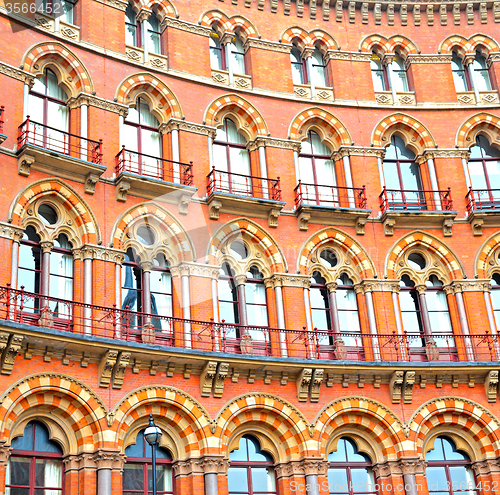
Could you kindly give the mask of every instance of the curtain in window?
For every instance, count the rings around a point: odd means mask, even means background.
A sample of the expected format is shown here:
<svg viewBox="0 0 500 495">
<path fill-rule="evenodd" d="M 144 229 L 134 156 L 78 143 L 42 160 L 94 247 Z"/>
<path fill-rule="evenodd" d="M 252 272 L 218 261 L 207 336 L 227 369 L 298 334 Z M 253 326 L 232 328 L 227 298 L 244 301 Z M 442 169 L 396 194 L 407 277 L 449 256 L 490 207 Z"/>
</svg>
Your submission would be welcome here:
<svg viewBox="0 0 500 495">
<path fill-rule="evenodd" d="M 293 83 L 296 84 L 304 84 L 305 82 L 304 72 L 303 68 L 303 64 L 300 52 L 296 47 L 293 47 L 290 54 L 291 60 L 292 73 Z"/>
<path fill-rule="evenodd" d="M 230 51 L 232 59 L 232 69 L 235 74 L 245 75 L 244 48 L 242 43 L 238 36 L 235 36 L 230 44 L 229 42 Z"/>
<path fill-rule="evenodd" d="M 58 460 L 42 459 L 44 460 L 39 459 L 36 463 L 36 476 L 43 468 L 43 480 L 36 480 L 35 484 L 38 486 L 45 486 L 53 488 L 62 486 L 62 462 Z M 44 495 L 60 495 L 60 490 L 48 490 L 44 490 Z"/>
<path fill-rule="evenodd" d="M 467 80 L 465 70 L 462 59 L 453 51 L 452 57 L 451 64 L 455 88 L 457 92 L 463 92 L 468 90 Z"/>
<path fill-rule="evenodd" d="M 148 50 L 153 53 L 157 54 L 161 54 L 161 42 L 160 23 L 157 17 L 153 13 L 147 21 L 146 26 L 147 32 L 147 36 Z"/>
<path fill-rule="evenodd" d="M 312 79 L 316 87 L 326 87 L 327 85 L 326 78 L 324 61 L 323 60 L 323 56 L 320 50 L 316 48 L 312 56 Z"/>
</svg>

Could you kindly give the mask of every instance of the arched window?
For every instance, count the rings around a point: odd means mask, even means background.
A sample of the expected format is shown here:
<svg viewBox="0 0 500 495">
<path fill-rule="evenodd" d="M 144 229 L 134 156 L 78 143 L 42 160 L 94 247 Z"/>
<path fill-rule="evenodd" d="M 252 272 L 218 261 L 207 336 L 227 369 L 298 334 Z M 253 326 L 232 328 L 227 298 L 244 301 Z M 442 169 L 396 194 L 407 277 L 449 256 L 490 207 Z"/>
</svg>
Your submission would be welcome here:
<svg viewBox="0 0 500 495">
<path fill-rule="evenodd" d="M 394 88 L 396 92 L 408 92 L 409 90 L 405 62 L 399 54 L 396 54 L 392 61 L 389 65 L 389 69 L 391 72 L 391 83 Z"/>
<path fill-rule="evenodd" d="M 125 12 L 125 23 L 126 27 L 125 40 L 126 44 L 131 46 L 138 47 L 140 46 L 141 32 L 140 28 L 140 24 L 137 20 L 135 11 L 129 3 Z"/>
<path fill-rule="evenodd" d="M 348 336 L 342 335 L 342 339 L 347 347 L 361 347 L 361 339 L 352 334 L 360 333 L 360 329 L 359 316 L 356 295 L 354 288 L 354 283 L 346 273 L 342 273 L 337 280 L 337 287 L 335 293 L 339 323 L 339 329 L 341 333 L 348 333 L 352 335 Z"/>
<path fill-rule="evenodd" d="M 142 313 L 143 309 L 143 272 L 136 260 L 135 253 L 130 247 L 125 254 L 124 261 L 122 267 L 122 309 L 128 310 L 134 312 Z M 131 314 L 125 315 L 123 323 L 127 326 L 133 327 L 142 325 L 142 317 Z"/>
<path fill-rule="evenodd" d="M 327 87 L 326 74 L 326 65 L 324 61 L 324 57 L 319 48 L 316 47 L 312 55 L 312 73 L 311 78 L 313 82 L 316 87 Z"/>
<path fill-rule="evenodd" d="M 419 193 L 423 188 L 421 178 L 419 165 L 415 162 L 415 153 L 405 146 L 403 139 L 394 134 L 391 138 L 391 143 L 385 150 L 385 157 L 383 163 L 383 169 L 385 185 L 387 190 L 387 199 L 389 209 L 426 209 L 423 193 Z"/>
<path fill-rule="evenodd" d="M 68 97 L 64 90 L 59 86 L 56 74 L 51 69 L 46 69 L 43 76 L 34 79 L 34 84 L 29 94 L 28 107 L 28 113 L 30 117 L 30 127 L 28 130 L 26 139 L 29 143 L 61 153 L 68 154 L 70 145 L 69 140 L 69 136 L 66 134 L 69 130 L 69 117 L 70 113 L 66 103 Z"/>
<path fill-rule="evenodd" d="M 455 346 L 449 310 L 446 293 L 443 289 L 443 282 L 435 275 L 431 275 L 426 282 L 427 290 L 426 288 L 425 297 L 430 324 L 430 328 L 437 346 L 449 349 L 454 351 Z M 437 333 L 441 337 L 436 337 Z"/>
<path fill-rule="evenodd" d="M 228 323 L 240 324 L 240 317 L 237 286 L 234 280 L 234 272 L 228 263 L 223 263 L 220 272 L 218 283 L 219 316 L 220 320 L 223 320 Z"/>
<path fill-rule="evenodd" d="M 229 43 L 229 50 L 231 58 L 232 70 L 233 73 L 241 75 L 246 75 L 245 62 L 245 53 L 243 44 L 239 36 L 235 34 L 232 39 Z"/>
<path fill-rule="evenodd" d="M 40 245 L 40 239 L 33 226 L 28 226 L 25 230 L 19 246 L 19 261 L 18 268 L 17 289 L 22 287 L 29 292 L 39 294 L 41 291 L 41 275 L 42 253 Z M 38 298 L 34 303 L 38 304 Z"/>
<path fill-rule="evenodd" d="M 294 85 L 295 84 L 307 84 L 307 72 L 304 59 L 303 61 L 300 51 L 296 46 L 293 46 L 290 55 L 291 59 L 292 75 Z"/>
<path fill-rule="evenodd" d="M 211 68 L 217 70 L 225 70 L 226 65 L 225 60 L 225 54 L 223 49 L 221 45 L 220 38 L 216 31 L 213 28 L 209 38 Z"/>
<path fill-rule="evenodd" d="M 487 64 L 486 59 L 479 51 L 476 51 L 475 57 L 471 65 L 472 70 L 473 86 L 479 91 L 491 91 L 492 87 Z"/>
<path fill-rule="evenodd" d="M 30 421 L 25 427 L 23 436 L 17 437 L 11 442 L 12 451 L 7 465 L 5 491 L 5 495 L 37 495 L 41 494 L 64 495 L 63 483 L 62 448 L 55 442 L 50 440 L 48 431 L 44 424 L 38 421 Z"/>
<path fill-rule="evenodd" d="M 425 458 L 428 464 L 426 468 L 426 477 L 429 495 L 453 495 L 457 494 L 477 495 L 475 479 L 471 467 L 471 462 L 469 456 L 464 452 L 457 449 L 455 443 L 451 438 L 444 436 L 439 436 L 434 441 L 434 448 L 426 453 Z"/>
<path fill-rule="evenodd" d="M 452 57 L 451 64 L 453 77 L 456 91 L 461 92 L 469 91 L 471 88 L 471 86 L 468 73 L 463 65 L 463 61 L 456 52 L 452 52 Z"/>
<path fill-rule="evenodd" d="M 162 144 L 161 134 L 158 131 L 159 123 L 155 116 L 150 112 L 149 106 L 144 99 L 138 98 L 135 107 L 130 109 L 123 126 L 123 136 L 122 141 L 126 147 L 123 166 L 125 171 L 139 174 L 145 176 L 163 179 L 163 175 Z"/>
<path fill-rule="evenodd" d="M 244 435 L 240 440 L 238 447 L 229 454 L 230 466 L 228 470 L 228 489 L 229 495 L 237 495 L 241 494 L 250 495 L 276 495 L 276 478 L 273 466 L 274 462 L 271 456 L 262 450 L 258 440 L 250 435 Z"/>
<path fill-rule="evenodd" d="M 264 284 L 263 276 L 257 267 L 253 266 L 252 265 L 246 275 L 245 289 L 246 309 L 248 325 L 253 326 L 259 326 L 263 327 L 268 326 L 267 306 L 266 297 L 266 292 Z"/>
<path fill-rule="evenodd" d="M 151 448 L 144 438 L 144 429 L 137 433 L 136 442 L 125 449 L 127 459 L 123 469 L 123 495 L 150 495 L 152 492 L 152 471 Z M 174 480 L 172 466 L 172 458 L 168 450 L 161 447 L 156 447 L 156 486 L 158 494 L 167 495 L 174 495 Z"/>
<path fill-rule="evenodd" d="M 491 285 L 490 297 L 496 325 L 498 330 L 500 327 L 500 274 L 496 273 L 492 276 Z"/>
<path fill-rule="evenodd" d="M 471 187 L 474 193 L 474 198 L 476 202 L 475 207 L 479 209 L 486 208 L 495 208 L 499 206 L 500 190 L 500 151 L 491 145 L 486 137 L 482 135 L 478 135 L 476 141 L 476 145 L 470 148 L 470 156 L 468 162 L 468 170 Z"/>
<path fill-rule="evenodd" d="M 225 118 L 223 122 L 223 126 L 217 129 L 216 137 L 213 146 L 213 150 L 214 162 L 217 168 L 216 173 L 217 189 L 232 194 L 237 194 L 247 196 L 252 196 L 253 194 L 249 152 L 246 148 L 247 141 L 243 135 L 239 133 L 235 123 L 229 118 Z"/>
<path fill-rule="evenodd" d="M 151 313 L 162 316 L 173 317 L 172 294 L 172 280 L 168 262 L 163 254 L 158 254 L 153 261 L 153 265 L 151 271 L 150 287 L 151 295 Z M 165 319 L 153 319 L 153 327 L 166 331 L 170 331 L 170 326 Z"/>
<path fill-rule="evenodd" d="M 409 339 L 409 343 L 410 347 L 418 348 L 425 347 L 425 333 L 419 299 L 419 294 L 415 287 L 414 282 L 410 279 L 408 275 L 403 275 L 400 284 L 399 301 L 403 328 Z"/>
<path fill-rule="evenodd" d="M 324 344 L 328 345 L 332 343 L 331 334 L 333 329 L 331 316 L 329 296 L 326 285 L 326 281 L 319 272 L 315 271 L 312 275 L 311 279 L 310 294 L 310 299 L 312 319 L 312 323 L 314 328 L 321 332 L 319 339 L 321 344 Z"/>
<path fill-rule="evenodd" d="M 60 234 L 54 241 L 54 246 L 50 255 L 49 282 L 49 296 L 68 301 L 73 301 L 73 257 L 71 249 L 72 247 L 67 238 L 64 234 Z M 60 301 L 49 301 L 49 306 L 51 309 L 54 317 L 67 318 L 70 316 L 70 305 Z"/>
<path fill-rule="evenodd" d="M 350 439 L 346 437 L 341 437 L 337 443 L 336 450 L 328 455 L 329 466 L 328 475 L 329 490 L 330 494 L 352 495 L 356 494 L 373 495 L 377 495 L 371 461 L 368 456 L 359 452 L 355 443 Z"/>
<path fill-rule="evenodd" d="M 58 17 L 63 21 L 74 25 L 74 18 L 73 9 L 76 3 L 76 0 L 42 0 L 43 12 L 48 15 L 54 15 Z"/>
<path fill-rule="evenodd" d="M 380 58 L 376 53 L 372 53 L 370 63 L 373 83 L 375 92 L 384 91 L 389 91 L 390 89 L 387 76 L 387 73 L 384 67 Z"/>
<path fill-rule="evenodd" d="M 302 202 L 312 204 L 333 206 L 338 205 L 339 199 L 336 187 L 335 165 L 331 157 L 331 151 L 326 144 L 322 142 L 320 137 L 315 131 L 309 130 L 307 140 L 301 142 L 301 151 L 299 155 L 299 170 L 301 185 Z"/>
<path fill-rule="evenodd" d="M 161 39 L 161 33 L 160 22 L 156 15 L 153 12 L 146 22 L 146 29 L 147 43 L 148 51 L 152 53 L 158 54 L 162 54 Z"/>
</svg>

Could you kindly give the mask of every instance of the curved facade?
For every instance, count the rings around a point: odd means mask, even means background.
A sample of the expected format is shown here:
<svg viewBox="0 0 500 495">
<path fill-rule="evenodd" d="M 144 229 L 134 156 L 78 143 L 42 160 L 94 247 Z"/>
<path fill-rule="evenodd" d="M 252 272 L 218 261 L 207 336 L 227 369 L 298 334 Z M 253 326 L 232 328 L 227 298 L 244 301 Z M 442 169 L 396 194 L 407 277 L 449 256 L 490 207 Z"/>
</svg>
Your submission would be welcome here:
<svg viewBox="0 0 500 495">
<path fill-rule="evenodd" d="M 500 441 L 498 393 L 500 302 L 500 2 L 377 3 L 288 0 L 177 1 L 65 0 L 60 3 L 0 4 L 0 23 L 4 49 L 0 51 L 0 151 L 3 177 L 0 210 L 0 494 L 103 495 L 151 493 L 150 450 L 142 435 L 151 415 L 163 432 L 158 452 L 158 493 L 182 495 L 291 494 L 440 495 L 497 493 L 500 480 Z"/>
</svg>

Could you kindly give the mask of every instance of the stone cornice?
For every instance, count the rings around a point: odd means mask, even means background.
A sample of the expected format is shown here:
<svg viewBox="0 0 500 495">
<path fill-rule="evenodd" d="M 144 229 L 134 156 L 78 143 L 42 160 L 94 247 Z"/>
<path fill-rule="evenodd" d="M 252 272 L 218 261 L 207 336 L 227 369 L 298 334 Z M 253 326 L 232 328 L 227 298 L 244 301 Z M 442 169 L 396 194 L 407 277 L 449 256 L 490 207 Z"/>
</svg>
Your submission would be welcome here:
<svg viewBox="0 0 500 495">
<path fill-rule="evenodd" d="M 289 274 L 275 273 L 269 278 L 274 282 L 274 286 L 285 287 L 292 287 L 309 288 L 310 284 L 310 275 L 295 275 Z"/>
<path fill-rule="evenodd" d="M 372 147 L 350 146 L 341 146 L 338 151 L 332 153 L 332 159 L 336 161 L 341 159 L 345 156 L 367 156 L 378 157 L 383 158 L 385 154 L 385 148 Z"/>
<path fill-rule="evenodd" d="M 0 238 L 10 239 L 18 242 L 22 238 L 24 231 L 24 229 L 20 227 L 14 226 L 11 224 L 0 222 Z"/>
<path fill-rule="evenodd" d="M 173 276 L 191 276 L 203 278 L 218 279 L 220 268 L 219 266 L 198 263 L 188 262 L 182 262 L 179 264 L 171 267 L 170 270 Z"/>
<path fill-rule="evenodd" d="M 424 160 L 437 158 L 463 158 L 468 159 L 470 155 L 470 150 L 461 148 L 454 149 L 432 149 L 424 150 L 423 154 L 421 155 Z"/>
<path fill-rule="evenodd" d="M 128 2 L 121 0 L 93 0 L 97 2 L 125 12 L 127 8 Z"/>
<path fill-rule="evenodd" d="M 436 64 L 443 63 L 450 64 L 452 57 L 452 55 L 436 54 L 409 54 L 405 61 L 405 67 L 408 68 L 412 63 L 417 64 Z"/>
<path fill-rule="evenodd" d="M 67 102 L 67 106 L 71 109 L 77 108 L 83 105 L 91 106 L 112 112 L 117 113 L 125 118 L 127 116 L 129 109 L 126 105 L 124 105 L 98 97 L 94 95 L 90 95 L 85 93 L 82 93 L 76 97 L 70 98 Z"/>
<path fill-rule="evenodd" d="M 364 52 L 352 52 L 328 50 L 324 58 L 326 63 L 330 60 L 353 61 L 366 62 L 370 62 L 372 54 Z"/>
<path fill-rule="evenodd" d="M 0 73 L 7 76 L 18 80 L 31 85 L 34 79 L 34 75 L 33 75 L 28 72 L 10 65 L 0 61 Z"/>
<path fill-rule="evenodd" d="M 364 293 L 369 292 L 393 292 L 398 290 L 399 286 L 399 280 L 387 279 L 382 280 L 376 279 L 365 279 L 360 282 L 361 283 L 356 285 L 356 287 L 359 287 L 360 291 Z"/>
<path fill-rule="evenodd" d="M 108 261 L 120 264 L 123 262 L 124 258 L 125 251 L 118 250 L 101 246 L 90 244 L 85 244 L 80 247 L 73 250 L 73 255 L 75 259 L 95 259 L 104 261 Z"/>
<path fill-rule="evenodd" d="M 216 132 L 216 128 L 200 124 L 189 122 L 183 120 L 171 118 L 167 123 L 160 125 L 159 131 L 163 134 L 171 131 L 175 129 L 193 133 L 215 137 Z"/>
<path fill-rule="evenodd" d="M 295 151 L 300 152 L 301 145 L 300 142 L 295 141 L 269 137 L 258 136 L 255 140 L 251 142 L 247 145 L 247 149 L 251 151 L 261 146 L 281 148 L 282 149 L 289 149 Z"/>
<path fill-rule="evenodd" d="M 473 280 L 453 280 L 449 285 L 454 293 L 461 292 L 483 292 L 491 290 L 490 279 L 475 279 Z"/>
<path fill-rule="evenodd" d="M 161 30 L 165 29 L 166 27 L 170 27 L 188 32 L 199 35 L 204 36 L 210 36 L 211 28 L 210 28 L 196 24 L 194 24 L 167 16 L 161 21 Z"/>
<path fill-rule="evenodd" d="M 292 45 L 274 42 L 272 41 L 253 38 L 248 38 L 244 44 L 244 48 L 246 52 L 250 48 L 257 48 L 272 51 L 283 53 L 290 53 Z"/>
<path fill-rule="evenodd" d="M 493 473 L 500 473 L 500 458 L 491 458 L 489 459 L 480 460 L 472 463 L 472 467 L 477 477 L 478 476 L 487 476 Z"/>
</svg>

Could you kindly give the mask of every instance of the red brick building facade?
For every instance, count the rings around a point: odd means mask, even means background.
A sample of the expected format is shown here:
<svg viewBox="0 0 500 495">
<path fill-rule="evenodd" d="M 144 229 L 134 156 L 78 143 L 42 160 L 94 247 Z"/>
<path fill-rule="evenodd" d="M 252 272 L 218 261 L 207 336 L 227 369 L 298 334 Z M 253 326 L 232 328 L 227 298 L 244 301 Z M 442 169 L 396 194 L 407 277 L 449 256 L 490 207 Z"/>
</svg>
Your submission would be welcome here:
<svg viewBox="0 0 500 495">
<path fill-rule="evenodd" d="M 158 494 L 248 494 L 487 495 L 499 492 L 500 446 L 498 387 L 500 304 L 500 2 L 378 2 L 262 0 L 155 1 L 89 0 L 19 4 L 0 1 L 0 156 L 2 173 L 0 207 L 0 494 L 103 495 L 151 493 L 150 451 L 142 437 L 151 413 L 163 433 L 158 456 Z"/>
</svg>

